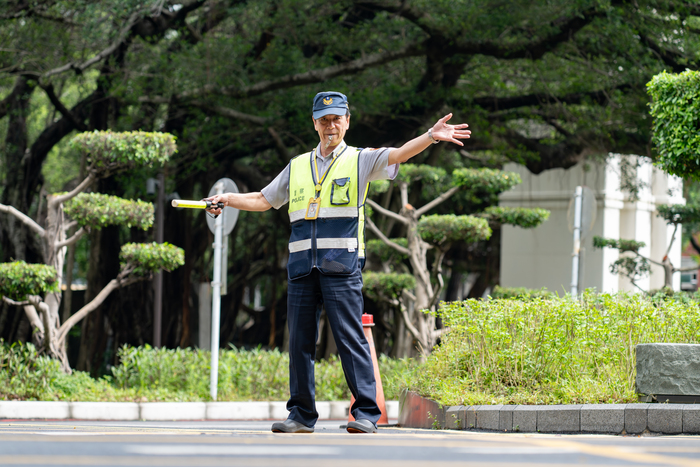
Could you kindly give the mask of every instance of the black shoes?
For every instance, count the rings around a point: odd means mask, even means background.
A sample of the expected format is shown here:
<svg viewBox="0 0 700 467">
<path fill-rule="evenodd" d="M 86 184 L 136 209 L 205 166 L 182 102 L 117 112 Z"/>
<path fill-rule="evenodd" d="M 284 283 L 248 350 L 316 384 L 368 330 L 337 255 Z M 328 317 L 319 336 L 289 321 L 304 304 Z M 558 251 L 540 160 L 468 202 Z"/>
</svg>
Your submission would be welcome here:
<svg viewBox="0 0 700 467">
<path fill-rule="evenodd" d="M 364 419 L 360 419 L 354 421 L 348 422 L 346 429 L 348 433 L 376 433 L 377 431 L 376 427 L 371 421 Z"/>
<path fill-rule="evenodd" d="M 308 427 L 296 421 L 289 419 L 282 422 L 276 422 L 271 426 L 271 431 L 275 433 L 314 433 L 314 427 Z"/>
</svg>

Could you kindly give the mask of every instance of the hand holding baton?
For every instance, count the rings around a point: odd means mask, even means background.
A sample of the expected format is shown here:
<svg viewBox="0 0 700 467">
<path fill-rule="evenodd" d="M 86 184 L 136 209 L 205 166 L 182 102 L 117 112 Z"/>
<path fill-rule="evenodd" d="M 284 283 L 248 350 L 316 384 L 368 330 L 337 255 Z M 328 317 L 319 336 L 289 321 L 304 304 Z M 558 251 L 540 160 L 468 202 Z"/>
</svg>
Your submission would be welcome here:
<svg viewBox="0 0 700 467">
<path fill-rule="evenodd" d="M 210 200 L 206 200 L 206 199 L 198 201 L 192 200 L 185 200 L 173 199 L 171 203 L 173 207 L 185 208 L 202 209 L 223 209 L 225 206 L 223 202 L 214 203 Z M 214 216 L 217 217 L 218 215 Z"/>
</svg>

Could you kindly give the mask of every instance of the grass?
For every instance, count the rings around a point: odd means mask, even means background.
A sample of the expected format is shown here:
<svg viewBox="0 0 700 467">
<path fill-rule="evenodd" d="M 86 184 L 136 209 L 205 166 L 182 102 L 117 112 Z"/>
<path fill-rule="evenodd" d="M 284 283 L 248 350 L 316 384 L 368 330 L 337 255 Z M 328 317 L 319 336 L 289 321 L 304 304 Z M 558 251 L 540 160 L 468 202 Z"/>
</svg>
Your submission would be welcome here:
<svg viewBox="0 0 700 467">
<path fill-rule="evenodd" d="M 33 345 L 1 344 L 0 349 L 0 399 L 11 400 L 123 401 L 209 401 L 209 374 L 210 352 L 198 349 L 154 349 L 149 346 L 139 347 L 123 347 L 119 352 L 120 364 L 112 368 L 112 376 L 94 379 L 87 373 L 75 371 L 72 375 L 63 374 L 56 361 L 38 355 Z M 287 400 L 289 396 L 288 354 L 275 350 L 243 350 L 233 348 L 220 351 L 219 369 L 218 401 Z M 349 400 L 350 396 L 339 359 L 334 357 L 316 363 L 316 400 Z M 386 398 L 396 400 L 400 391 L 407 384 L 409 372 L 416 366 L 410 359 L 396 360 L 381 356 L 379 361 Z"/>
<path fill-rule="evenodd" d="M 440 314 L 449 331 L 443 335 L 441 344 L 411 377 L 408 387 L 445 405 L 626 403 L 638 401 L 635 386 L 636 344 L 657 342 L 694 343 L 700 342 L 700 306 L 697 300 L 658 296 L 650 298 L 640 295 L 616 294 L 597 294 L 587 291 L 580 301 L 569 298 L 536 298 L 530 299 L 470 300 L 442 305 Z"/>
</svg>

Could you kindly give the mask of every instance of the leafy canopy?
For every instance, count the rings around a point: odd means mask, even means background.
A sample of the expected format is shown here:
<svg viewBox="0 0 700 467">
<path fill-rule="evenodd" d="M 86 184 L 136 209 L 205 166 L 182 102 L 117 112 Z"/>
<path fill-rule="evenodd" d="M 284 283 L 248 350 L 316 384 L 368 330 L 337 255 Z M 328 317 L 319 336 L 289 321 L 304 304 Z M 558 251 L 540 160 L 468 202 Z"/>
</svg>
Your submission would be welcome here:
<svg viewBox="0 0 700 467">
<path fill-rule="evenodd" d="M 459 241 L 463 241 L 469 243 L 475 243 L 479 241 L 488 240 L 492 233 L 491 229 L 486 220 L 478 217 L 467 215 L 440 215 L 436 214 L 423 217 L 419 220 L 417 229 L 419 234 L 424 241 L 436 245 L 444 245 Z"/>
<path fill-rule="evenodd" d="M 136 131 L 128 132 L 96 131 L 80 133 L 71 140 L 72 147 L 88 155 L 89 171 L 100 177 L 108 176 L 114 173 L 139 167 L 151 167 L 155 164 L 162 165 L 177 151 L 174 135 L 166 133 Z"/>
<path fill-rule="evenodd" d="M 25 299 L 29 295 L 42 295 L 48 292 L 57 292 L 59 287 L 56 270 L 51 266 L 40 264 L 32 264 L 21 261 L 16 261 L 11 263 L 0 263 L 0 296 L 5 296 L 11 299 L 20 301 Z"/>
<path fill-rule="evenodd" d="M 662 205 L 658 207 L 658 215 L 666 220 L 668 224 L 681 224 L 685 225 L 696 224 L 700 222 L 700 207 L 688 205 Z"/>
<path fill-rule="evenodd" d="M 99 229 L 111 225 L 123 225 L 129 227 L 136 227 L 146 230 L 152 226 L 154 219 L 154 209 L 151 203 L 138 200 L 127 200 L 114 196 L 97 193 L 81 193 L 65 203 L 64 212 L 80 225 Z"/>
<path fill-rule="evenodd" d="M 184 250 L 166 242 L 161 244 L 154 243 L 128 243 L 122 246 L 120 256 L 120 260 L 123 267 L 134 266 L 133 273 L 137 275 L 147 275 L 160 270 L 171 271 L 184 264 Z"/>
<path fill-rule="evenodd" d="M 543 222 L 547 220 L 551 212 L 541 208 L 525 208 L 513 207 L 489 206 L 479 215 L 492 222 L 502 225 L 504 224 L 516 226 L 523 228 L 533 228 L 538 226 Z"/>
<path fill-rule="evenodd" d="M 654 119 L 652 139 L 659 153 L 659 157 L 656 162 L 662 169 L 674 175 L 700 180 L 700 73 L 690 70 L 677 74 L 671 74 L 663 72 L 653 77 L 647 85 L 648 92 L 652 99 L 650 113 Z"/>
<path fill-rule="evenodd" d="M 368 271 L 363 273 L 363 288 L 366 294 L 374 300 L 378 300 L 380 295 L 387 296 L 391 298 L 398 298 L 403 290 L 411 290 L 415 288 L 416 282 L 415 278 L 412 274 L 394 273 L 383 273 Z"/>
<path fill-rule="evenodd" d="M 608 247 L 619 250 L 622 252 L 633 252 L 637 253 L 639 249 L 645 247 L 645 243 L 640 241 L 619 239 L 604 238 L 596 235 L 593 239 L 593 244 L 595 248 L 603 248 Z"/>
</svg>

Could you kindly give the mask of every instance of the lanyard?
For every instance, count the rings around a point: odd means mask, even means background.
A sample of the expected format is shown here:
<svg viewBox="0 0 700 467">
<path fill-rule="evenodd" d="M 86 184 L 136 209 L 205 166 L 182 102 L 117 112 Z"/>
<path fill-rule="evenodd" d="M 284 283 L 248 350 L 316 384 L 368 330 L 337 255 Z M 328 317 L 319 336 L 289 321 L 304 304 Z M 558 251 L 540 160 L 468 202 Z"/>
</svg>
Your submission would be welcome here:
<svg viewBox="0 0 700 467">
<path fill-rule="evenodd" d="M 337 159 L 344 153 L 347 148 L 347 144 L 345 147 L 334 156 L 331 163 L 325 171 L 322 176 L 319 176 L 319 172 L 316 157 L 316 150 L 315 148 L 311 156 L 313 160 L 315 172 L 314 182 L 315 182 L 316 197 L 318 197 L 322 188 L 322 185 L 327 175 Z M 312 176 L 314 175 L 312 172 Z"/>
</svg>

